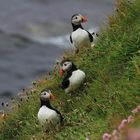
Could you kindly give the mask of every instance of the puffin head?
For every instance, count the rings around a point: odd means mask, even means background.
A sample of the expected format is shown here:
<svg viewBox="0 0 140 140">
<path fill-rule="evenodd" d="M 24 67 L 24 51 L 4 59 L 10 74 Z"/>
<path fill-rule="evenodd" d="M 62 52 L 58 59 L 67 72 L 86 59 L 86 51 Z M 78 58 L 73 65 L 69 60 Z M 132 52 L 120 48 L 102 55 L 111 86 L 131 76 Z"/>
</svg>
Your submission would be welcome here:
<svg viewBox="0 0 140 140">
<path fill-rule="evenodd" d="M 87 17 L 85 16 L 80 15 L 82 14 L 74 14 L 71 18 L 71 23 L 75 25 L 80 25 L 82 23 L 87 21 Z"/>
<path fill-rule="evenodd" d="M 43 101 L 55 100 L 55 98 L 51 91 L 50 90 L 46 91 L 48 90 L 43 90 L 40 95 L 40 100 Z"/>
<path fill-rule="evenodd" d="M 66 61 L 62 63 L 61 67 L 64 72 L 67 71 L 69 71 L 72 67 L 72 62 L 68 61 Z"/>
<path fill-rule="evenodd" d="M 68 72 L 72 70 L 76 70 L 77 69 L 75 65 L 70 61 L 69 60 L 65 60 L 61 62 L 60 71 L 60 76 L 62 76 L 64 72 Z"/>
</svg>

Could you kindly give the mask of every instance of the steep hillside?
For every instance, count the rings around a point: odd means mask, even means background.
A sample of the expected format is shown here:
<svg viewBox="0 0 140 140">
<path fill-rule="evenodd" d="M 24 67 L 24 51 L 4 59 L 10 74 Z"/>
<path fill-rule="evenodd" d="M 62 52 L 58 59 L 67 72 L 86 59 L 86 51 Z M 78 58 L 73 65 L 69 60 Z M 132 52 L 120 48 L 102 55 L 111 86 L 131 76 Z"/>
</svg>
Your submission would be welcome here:
<svg viewBox="0 0 140 140">
<path fill-rule="evenodd" d="M 101 139 L 104 132 L 111 132 L 118 124 L 121 120 L 131 114 L 131 110 L 137 106 L 140 102 L 140 1 L 138 0 L 132 2 L 125 0 L 117 0 L 117 8 L 113 16 L 109 18 L 109 26 L 101 32 L 95 48 L 82 48 L 78 55 L 66 54 L 66 56 L 70 59 L 81 69 L 85 72 L 87 76 L 85 84 L 71 96 L 66 94 L 58 86 L 62 80 L 59 75 L 59 69 L 56 75 L 53 74 L 44 76 L 41 80 L 34 84 L 32 90 L 25 90 L 24 92 L 28 96 L 19 101 L 14 101 L 14 109 L 6 117 L 4 121 L 1 121 L 0 128 L 0 140 L 39 140 L 43 139 L 70 140 L 85 140 L 86 134 L 90 134 L 91 140 L 96 140 Z M 52 102 L 55 107 L 62 112 L 65 120 L 65 126 L 60 130 L 54 132 L 50 132 L 50 134 L 46 135 L 42 132 L 42 129 L 37 119 L 37 114 L 40 104 L 39 97 L 40 91 L 45 88 L 50 88 L 56 97 L 56 101 Z"/>
</svg>

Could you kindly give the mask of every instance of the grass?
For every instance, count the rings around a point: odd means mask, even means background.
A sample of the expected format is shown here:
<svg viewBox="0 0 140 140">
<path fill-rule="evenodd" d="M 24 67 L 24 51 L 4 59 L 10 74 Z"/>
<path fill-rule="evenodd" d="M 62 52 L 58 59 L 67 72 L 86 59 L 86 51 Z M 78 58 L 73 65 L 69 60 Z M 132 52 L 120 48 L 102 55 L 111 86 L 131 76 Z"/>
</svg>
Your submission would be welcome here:
<svg viewBox="0 0 140 140">
<path fill-rule="evenodd" d="M 117 0 L 117 9 L 113 16 L 109 17 L 109 25 L 106 29 L 102 31 L 96 45 L 96 48 L 82 48 L 78 55 L 67 54 L 66 56 L 70 59 L 81 69 L 85 72 L 87 77 L 86 79 L 87 85 L 84 85 L 71 96 L 64 93 L 58 86 L 62 80 L 59 76 L 58 71 L 56 75 L 52 74 L 51 76 L 46 75 L 33 86 L 33 91 L 28 89 L 23 92 L 27 94 L 27 97 L 23 98 L 22 102 L 14 101 L 14 109 L 7 115 L 5 120 L 0 122 L 0 140 L 39 140 L 43 139 L 52 140 L 85 140 L 86 134 L 89 133 L 92 140 L 99 140 L 104 132 L 111 132 L 120 122 L 124 118 L 131 114 L 131 110 L 137 106 L 140 102 L 140 32 L 140 1 L 136 0 L 132 2 L 125 0 Z M 56 95 L 57 99 L 56 101 L 51 103 L 62 112 L 65 120 L 65 126 L 60 130 L 51 132 L 47 135 L 44 134 L 40 125 L 37 119 L 37 114 L 40 104 L 39 97 L 40 91 L 46 87 L 52 90 L 52 92 Z"/>
</svg>

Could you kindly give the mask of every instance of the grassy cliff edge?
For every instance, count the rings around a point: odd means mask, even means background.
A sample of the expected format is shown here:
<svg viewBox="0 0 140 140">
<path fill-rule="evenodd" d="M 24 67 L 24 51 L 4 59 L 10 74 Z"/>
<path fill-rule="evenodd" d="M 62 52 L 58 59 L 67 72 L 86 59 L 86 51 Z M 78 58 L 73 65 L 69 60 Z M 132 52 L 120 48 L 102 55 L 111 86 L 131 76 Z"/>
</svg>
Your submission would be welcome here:
<svg viewBox="0 0 140 140">
<path fill-rule="evenodd" d="M 7 115 L 5 119 L 0 121 L 0 140 L 39 140 L 43 139 L 70 140 L 85 140 L 85 136 L 88 132 L 91 138 L 96 140 L 101 139 L 104 132 L 111 132 L 118 124 L 121 120 L 131 114 L 131 110 L 137 106 L 140 102 L 140 1 L 138 0 L 131 2 L 127 0 L 117 0 L 117 7 L 116 11 L 112 17 L 109 17 L 109 25 L 106 30 L 102 31 L 98 40 L 95 48 L 82 48 L 78 54 L 78 55 L 67 54 L 66 56 L 70 59 L 81 69 L 87 74 L 86 82 L 88 83 L 83 86 L 72 96 L 65 94 L 63 90 L 60 89 L 58 85 L 62 81 L 57 70 L 55 74 L 47 75 L 35 84 L 31 90 L 25 90 L 24 92 L 27 96 L 20 101 L 14 101 L 14 106 L 12 111 Z M 55 102 L 51 102 L 56 108 L 62 112 L 65 120 L 65 126 L 60 130 L 58 130 L 47 135 L 43 134 L 42 129 L 37 119 L 37 114 L 40 104 L 39 97 L 40 91 L 45 88 L 50 88 L 57 98 Z"/>
</svg>

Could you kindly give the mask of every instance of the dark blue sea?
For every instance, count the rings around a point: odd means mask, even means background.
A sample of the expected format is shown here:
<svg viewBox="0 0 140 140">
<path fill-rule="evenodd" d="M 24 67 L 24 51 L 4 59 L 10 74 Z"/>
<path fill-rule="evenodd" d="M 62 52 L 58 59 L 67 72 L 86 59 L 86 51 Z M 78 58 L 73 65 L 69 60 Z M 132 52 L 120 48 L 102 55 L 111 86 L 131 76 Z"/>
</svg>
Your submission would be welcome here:
<svg viewBox="0 0 140 140">
<path fill-rule="evenodd" d="M 98 32 L 102 28 L 107 24 L 107 16 L 112 14 L 114 9 L 115 4 L 115 0 L 0 0 L 0 103 L 4 101 L 8 100 L 12 97 L 16 96 L 19 91 L 24 88 L 31 84 L 32 81 L 38 78 L 52 69 L 56 59 L 61 57 L 61 56 L 65 50 L 71 50 L 71 46 L 69 42 L 69 36 L 72 31 L 70 20 L 71 16 L 76 13 L 80 13 L 88 17 L 88 22 L 83 25 L 87 30 Z"/>
</svg>

